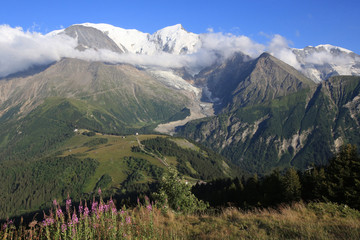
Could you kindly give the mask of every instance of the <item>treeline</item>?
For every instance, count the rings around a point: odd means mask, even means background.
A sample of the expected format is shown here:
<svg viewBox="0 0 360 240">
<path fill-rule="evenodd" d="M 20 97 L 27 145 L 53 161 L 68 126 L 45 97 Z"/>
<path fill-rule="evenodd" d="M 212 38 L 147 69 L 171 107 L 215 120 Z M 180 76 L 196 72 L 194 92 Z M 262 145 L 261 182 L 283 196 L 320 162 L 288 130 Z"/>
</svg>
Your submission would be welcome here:
<svg viewBox="0 0 360 240">
<path fill-rule="evenodd" d="M 198 183 L 192 189 L 193 193 L 200 199 L 208 202 L 212 206 L 224 206 L 231 205 L 243 208 L 264 207 L 275 206 L 284 203 L 289 203 L 300 200 L 309 201 L 330 201 L 348 205 L 353 208 L 360 209 L 360 160 L 356 147 L 352 145 L 347 145 L 342 147 L 340 152 L 333 158 L 332 158 L 327 166 L 319 167 L 312 166 L 303 172 L 298 172 L 291 168 L 282 173 L 276 170 L 269 175 L 260 178 L 256 175 L 249 178 L 220 179 L 205 183 Z"/>
</svg>

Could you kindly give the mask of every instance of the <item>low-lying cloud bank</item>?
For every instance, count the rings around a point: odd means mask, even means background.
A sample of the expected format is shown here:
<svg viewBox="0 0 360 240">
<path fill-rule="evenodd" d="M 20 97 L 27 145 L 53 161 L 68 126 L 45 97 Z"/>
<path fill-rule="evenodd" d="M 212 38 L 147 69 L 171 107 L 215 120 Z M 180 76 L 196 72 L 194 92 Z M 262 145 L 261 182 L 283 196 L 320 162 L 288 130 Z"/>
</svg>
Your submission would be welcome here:
<svg viewBox="0 0 360 240">
<path fill-rule="evenodd" d="M 64 34 L 52 34 L 44 35 L 40 33 L 25 31 L 21 28 L 13 28 L 7 25 L 0 25 L 0 78 L 19 71 L 25 70 L 32 66 L 48 64 L 52 62 L 57 61 L 64 57 L 95 61 L 104 61 L 114 63 L 127 63 L 137 65 L 142 65 L 166 67 L 188 67 L 195 71 L 212 64 L 219 59 L 224 59 L 230 56 L 236 51 L 240 51 L 254 58 L 258 56 L 265 51 L 293 66 L 297 69 L 301 70 L 301 64 L 296 57 L 289 45 L 289 41 L 279 35 L 274 35 L 267 45 L 257 43 L 245 36 L 238 36 L 230 34 L 218 33 L 211 32 L 200 34 L 201 46 L 194 54 L 176 55 L 165 53 L 161 53 L 153 55 L 143 55 L 128 53 L 120 54 L 104 49 L 97 50 L 91 49 L 87 49 L 83 51 L 76 50 L 77 44 L 76 40 Z M 350 59 L 336 58 L 330 54 L 322 53 L 317 53 L 306 58 L 309 63 L 317 64 L 330 63 L 328 62 L 341 63 L 348 62 Z"/>
</svg>

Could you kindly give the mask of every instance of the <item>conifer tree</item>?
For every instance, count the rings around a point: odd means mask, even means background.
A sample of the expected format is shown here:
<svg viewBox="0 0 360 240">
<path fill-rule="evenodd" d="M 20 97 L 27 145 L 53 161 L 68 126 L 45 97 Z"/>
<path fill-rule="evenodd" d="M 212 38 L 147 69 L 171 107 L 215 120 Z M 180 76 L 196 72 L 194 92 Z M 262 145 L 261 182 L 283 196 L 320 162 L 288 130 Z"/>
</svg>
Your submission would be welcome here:
<svg viewBox="0 0 360 240">
<path fill-rule="evenodd" d="M 299 176 L 294 168 L 289 168 L 286 172 L 282 179 L 282 185 L 284 200 L 286 202 L 299 201 L 301 197 L 301 185 L 300 181 Z"/>
<path fill-rule="evenodd" d="M 360 159 L 358 155 L 357 148 L 353 145 L 348 144 L 342 147 L 338 154 L 331 160 L 327 172 L 328 187 L 330 200 L 338 202 L 347 204 L 352 207 L 359 209 L 360 207 Z"/>
</svg>

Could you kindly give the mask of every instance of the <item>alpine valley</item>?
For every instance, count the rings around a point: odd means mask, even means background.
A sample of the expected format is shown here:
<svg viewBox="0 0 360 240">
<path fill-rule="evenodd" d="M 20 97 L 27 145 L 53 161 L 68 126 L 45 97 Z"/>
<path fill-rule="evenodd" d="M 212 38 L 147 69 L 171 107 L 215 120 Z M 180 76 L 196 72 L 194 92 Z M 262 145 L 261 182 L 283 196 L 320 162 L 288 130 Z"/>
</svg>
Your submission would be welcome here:
<svg viewBox="0 0 360 240">
<path fill-rule="evenodd" d="M 101 24 L 84 23 L 52 32 L 42 37 L 49 41 L 54 40 L 54 46 L 67 43 L 66 54 L 5 71 L 0 72 L 0 203 L 13 202 L 0 208 L 0 219 L 46 208 L 53 199 L 65 199 L 69 193 L 72 198 L 90 198 L 99 187 L 105 194 L 130 197 L 132 193 L 147 192 L 168 166 L 173 166 L 191 182 L 227 177 L 246 176 L 256 173 L 263 176 L 275 169 L 294 167 L 303 171 L 313 164 L 324 165 L 342 145 L 348 143 L 360 146 L 360 56 L 350 50 L 326 44 L 302 49 L 286 48 L 287 57 L 281 57 L 269 50 L 258 48 L 256 52 L 234 42 L 214 42 L 214 35 L 189 33 L 180 24 L 162 29 L 152 34 Z"/>
</svg>

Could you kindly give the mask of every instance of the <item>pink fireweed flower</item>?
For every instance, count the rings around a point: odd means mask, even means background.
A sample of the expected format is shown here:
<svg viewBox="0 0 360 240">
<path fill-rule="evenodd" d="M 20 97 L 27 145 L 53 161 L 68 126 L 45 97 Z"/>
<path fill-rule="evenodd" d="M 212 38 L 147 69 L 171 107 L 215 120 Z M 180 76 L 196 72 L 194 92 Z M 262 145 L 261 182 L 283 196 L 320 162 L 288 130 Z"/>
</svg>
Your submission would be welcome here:
<svg viewBox="0 0 360 240">
<path fill-rule="evenodd" d="M 67 229 L 67 225 L 66 224 L 62 224 L 61 227 L 61 231 L 64 233 Z"/>
<path fill-rule="evenodd" d="M 150 211 L 152 211 L 152 205 L 150 203 L 149 206 L 148 204 L 146 208 Z"/>
<path fill-rule="evenodd" d="M 127 224 L 131 224 L 131 217 L 129 216 L 126 217 L 126 222 Z"/>
<path fill-rule="evenodd" d="M 55 220 L 53 218 L 49 217 L 50 218 L 45 218 L 47 219 L 43 220 L 42 224 L 44 225 L 42 226 L 49 226 L 53 224 L 54 224 Z"/>
<path fill-rule="evenodd" d="M 71 198 L 70 200 L 69 195 L 66 201 L 66 207 L 67 213 L 70 209 L 71 203 Z"/>
<path fill-rule="evenodd" d="M 98 213 L 99 211 L 100 213 L 104 212 L 104 206 L 101 202 L 98 209 Z"/>
<path fill-rule="evenodd" d="M 104 211 L 107 212 L 109 211 L 110 207 L 110 205 L 106 205 L 108 204 L 104 205 Z"/>
<path fill-rule="evenodd" d="M 115 215 L 117 214 L 117 210 L 114 206 L 112 209 L 112 214 Z"/>
<path fill-rule="evenodd" d="M 89 212 L 90 212 L 87 206 L 85 206 L 84 213 L 84 217 L 85 217 L 89 216 Z"/>
<path fill-rule="evenodd" d="M 91 210 L 92 212 L 96 212 L 96 210 L 98 203 L 97 202 L 93 202 L 92 205 L 92 209 Z"/>
<path fill-rule="evenodd" d="M 72 216 L 72 222 L 75 224 L 77 224 L 79 221 L 77 216 L 75 212 L 74 212 Z"/>
<path fill-rule="evenodd" d="M 58 205 L 57 200 L 55 198 L 53 201 L 53 205 L 56 206 Z"/>
<path fill-rule="evenodd" d="M 101 192 L 101 188 L 98 189 L 98 194 L 101 195 L 102 191 Z"/>
<path fill-rule="evenodd" d="M 80 205 L 78 211 L 79 209 L 79 214 L 83 214 L 83 207 L 84 206 Z"/>
<path fill-rule="evenodd" d="M 61 218 L 63 215 L 62 209 L 60 208 L 58 208 L 56 212 L 57 217 Z"/>
</svg>

